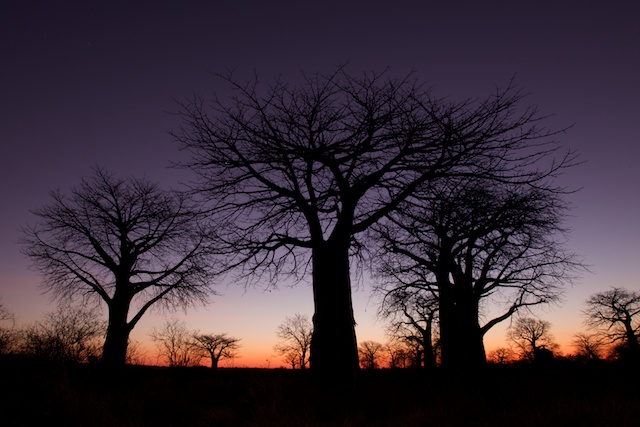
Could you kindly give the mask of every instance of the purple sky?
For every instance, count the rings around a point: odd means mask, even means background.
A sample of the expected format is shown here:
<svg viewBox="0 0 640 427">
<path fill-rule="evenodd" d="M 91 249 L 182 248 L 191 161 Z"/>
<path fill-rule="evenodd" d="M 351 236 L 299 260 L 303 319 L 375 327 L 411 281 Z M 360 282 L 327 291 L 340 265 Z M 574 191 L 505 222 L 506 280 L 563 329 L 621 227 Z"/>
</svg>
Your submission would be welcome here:
<svg viewBox="0 0 640 427">
<path fill-rule="evenodd" d="M 638 2 L 539 1 L 516 7 L 513 2 L 340 1 L 198 2 L 70 1 L 54 7 L 51 2 L 23 0 L 0 4 L 0 189 L 2 196 L 0 223 L 0 298 L 22 323 L 31 322 L 55 307 L 37 289 L 39 278 L 30 271 L 16 244 L 19 226 L 33 220 L 28 211 L 48 202 L 48 189 L 74 187 L 95 163 L 124 176 L 144 176 L 170 187 L 189 177 L 186 172 L 167 169 L 168 162 L 181 156 L 168 133 L 180 123 L 169 113 L 176 110 L 174 99 L 226 90 L 210 73 L 235 69 L 241 77 L 258 73 L 266 83 L 277 75 L 294 79 L 301 72 L 329 71 L 348 60 L 350 72 L 377 70 L 390 66 L 392 75 L 414 70 L 416 77 L 434 87 L 437 94 L 458 99 L 487 96 L 496 85 L 504 86 L 512 76 L 530 96 L 526 101 L 538 105 L 542 113 L 554 114 L 546 124 L 555 129 L 575 124 L 561 139 L 566 146 L 580 151 L 585 164 L 567 173 L 561 182 L 583 190 L 569 199 L 573 205 L 571 249 L 583 255 L 592 272 L 566 293 L 564 305 L 536 312 L 551 322 L 556 336 L 564 342 L 583 327 L 580 312 L 586 296 L 614 285 L 640 291 L 636 268 L 640 261 L 640 167 L 640 27 L 637 23 L 640 9 Z M 209 332 L 227 332 L 244 340 L 240 364 L 266 363 L 276 338 L 275 329 L 287 314 L 311 314 L 312 302 L 309 286 L 267 292 L 220 286 L 223 293 L 210 307 L 178 314 L 189 326 Z M 376 305 L 370 301 L 366 283 L 355 292 L 358 339 L 384 339 L 381 324 L 375 321 Z M 137 328 L 133 336 L 142 341 L 162 317 L 153 314 Z M 486 339 L 497 343 L 505 337 L 500 327 Z"/>
</svg>

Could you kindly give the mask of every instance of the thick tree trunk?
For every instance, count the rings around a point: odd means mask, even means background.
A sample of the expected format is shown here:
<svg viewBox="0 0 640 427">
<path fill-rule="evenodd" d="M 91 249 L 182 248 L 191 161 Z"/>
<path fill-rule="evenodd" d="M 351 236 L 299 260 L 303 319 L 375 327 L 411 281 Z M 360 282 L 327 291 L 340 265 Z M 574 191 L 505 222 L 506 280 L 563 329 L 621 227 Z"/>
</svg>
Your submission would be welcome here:
<svg viewBox="0 0 640 427">
<path fill-rule="evenodd" d="M 429 321 L 425 327 L 422 332 L 423 348 L 424 352 L 423 356 L 424 360 L 424 369 L 435 369 L 437 365 L 436 360 L 436 356 L 434 351 L 432 330 L 433 326 L 432 321 Z"/>
<path fill-rule="evenodd" d="M 300 363 L 300 369 L 302 370 L 306 369 L 306 353 L 303 352 L 301 358 L 300 356 L 300 360 L 299 365 Z"/>
<path fill-rule="evenodd" d="M 627 343 L 628 348 L 630 355 L 633 359 L 640 359 L 640 347 L 636 333 L 634 328 L 633 328 L 631 316 L 627 316 L 629 317 L 624 321 L 625 331 L 625 336 Z"/>
<path fill-rule="evenodd" d="M 460 343 L 459 348 L 460 354 L 459 361 L 465 368 L 476 369 L 486 365 L 486 355 L 483 340 L 483 336 L 479 322 L 479 315 L 478 302 L 470 288 L 458 293 L 456 300 L 456 307 L 459 320 L 458 325 L 460 332 Z"/>
<path fill-rule="evenodd" d="M 218 369 L 218 366 L 219 358 L 217 358 L 213 355 L 211 355 L 211 369 L 214 370 Z"/>
<path fill-rule="evenodd" d="M 443 284 L 443 280 L 439 280 L 439 316 L 441 356 L 441 363 L 444 368 L 456 368 L 460 366 L 460 361 L 458 360 L 460 356 L 460 334 L 458 318 L 456 310 L 452 284 Z"/>
<path fill-rule="evenodd" d="M 311 370 L 319 374 L 337 378 L 341 377 L 346 379 L 353 378 L 359 367 L 354 317 L 352 303 L 349 263 L 349 250 L 348 239 L 339 243 L 325 242 L 313 249 L 313 287 L 314 299 L 313 332 L 310 349 L 310 364 Z"/>
<path fill-rule="evenodd" d="M 478 308 L 477 303 L 472 294 L 461 292 L 452 285 L 440 287 L 440 324 L 441 360 L 443 367 L 459 370 L 474 370 L 486 365 L 486 357 L 481 328 L 478 319 Z"/>
<path fill-rule="evenodd" d="M 130 304 L 130 299 L 115 296 L 109 306 L 109 314 L 108 327 L 105 341 L 103 346 L 102 359 L 102 363 L 105 367 L 114 368 L 118 368 L 125 365 L 129 337 L 131 328 L 127 321 L 128 312 Z"/>
</svg>

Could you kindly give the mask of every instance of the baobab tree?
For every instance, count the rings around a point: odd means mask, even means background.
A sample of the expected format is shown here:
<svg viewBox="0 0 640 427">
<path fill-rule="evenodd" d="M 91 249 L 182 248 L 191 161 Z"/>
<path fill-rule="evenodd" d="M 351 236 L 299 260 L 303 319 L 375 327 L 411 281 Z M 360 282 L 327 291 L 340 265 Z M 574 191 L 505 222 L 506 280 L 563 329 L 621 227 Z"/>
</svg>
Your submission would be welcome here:
<svg viewBox="0 0 640 427">
<path fill-rule="evenodd" d="M 263 91 L 256 80 L 244 83 L 230 76 L 221 76 L 236 92 L 229 100 L 217 98 L 207 103 L 201 97 L 182 103 L 180 113 L 185 123 L 173 133 L 181 147 L 191 153 L 191 159 L 181 164 L 195 172 L 194 190 L 206 200 L 211 218 L 217 225 L 216 238 L 229 266 L 241 266 L 240 273 L 254 280 L 264 279 L 275 285 L 283 275 L 300 279 L 310 271 L 314 298 L 313 333 L 310 364 L 313 370 L 342 375 L 356 372 L 359 366 L 351 290 L 351 262 L 354 256 L 364 255 L 362 234 L 410 196 L 421 184 L 443 176 L 481 176 L 502 181 L 540 182 L 570 162 L 572 154 L 564 154 L 541 170 L 538 163 L 553 158 L 558 149 L 551 133 L 535 126 L 541 119 L 534 108 L 519 109 L 522 94 L 511 85 L 480 102 L 456 102 L 437 98 L 411 77 L 395 79 L 382 72 L 352 76 L 342 68 L 328 75 L 303 76 L 301 84 L 291 85 L 279 80 Z"/>
<path fill-rule="evenodd" d="M 550 331 L 551 326 L 550 322 L 529 317 L 519 317 L 510 327 L 507 334 L 509 339 L 515 344 L 520 353 L 522 359 L 530 361 L 536 361 L 548 354 L 552 354 L 556 350 L 558 346 L 555 342 L 554 338 Z"/>
<path fill-rule="evenodd" d="M 193 336 L 199 347 L 205 351 L 211 360 L 211 369 L 217 369 L 220 360 L 233 358 L 237 356 L 237 351 L 240 347 L 240 339 L 231 337 L 224 333 L 220 334 L 205 334 L 195 333 Z"/>
<path fill-rule="evenodd" d="M 584 313 L 587 318 L 586 322 L 589 326 L 600 329 L 601 333 L 612 343 L 622 343 L 623 347 L 632 357 L 640 358 L 640 346 L 638 340 L 638 336 L 640 329 L 640 294 L 621 288 L 613 287 L 612 289 L 592 295 L 586 300 L 587 307 Z"/>
<path fill-rule="evenodd" d="M 425 183 L 382 222 L 373 227 L 375 234 L 382 243 L 377 261 L 379 274 L 383 279 L 381 287 L 384 295 L 396 295 L 395 299 L 387 299 L 386 303 L 399 310 L 417 310 L 426 297 L 437 301 L 443 366 L 468 368 L 485 364 L 486 360 L 483 338 L 492 327 L 516 314 L 520 309 L 556 301 L 565 284 L 571 282 L 581 265 L 577 256 L 564 248 L 566 233 L 563 223 L 567 208 L 562 199 L 563 189 L 543 183 L 498 183 L 476 178 L 453 179 L 449 178 Z M 494 315 L 481 319 L 482 308 L 492 307 Z"/>
<path fill-rule="evenodd" d="M 151 307 L 170 309 L 207 301 L 207 297 L 212 293 L 210 281 L 213 264 L 208 257 L 207 235 L 200 221 L 201 215 L 190 200 L 182 194 L 160 189 L 157 185 L 142 179 L 121 179 L 97 167 L 94 175 L 66 194 L 58 190 L 51 192 L 51 203 L 33 212 L 38 219 L 37 224 L 24 228 L 23 251 L 30 259 L 35 270 L 41 273 L 44 279 L 41 287 L 59 301 L 96 300 L 105 303 L 108 311 L 108 324 L 101 359 L 104 365 L 114 367 L 125 365 L 129 335 L 133 328 Z"/>
<path fill-rule="evenodd" d="M 505 347 L 499 347 L 488 353 L 487 357 L 490 362 L 498 365 L 502 365 L 509 364 L 513 359 L 514 355 L 513 351 L 509 348 Z"/>
<path fill-rule="evenodd" d="M 596 361 L 602 359 L 606 344 L 601 334 L 595 333 L 578 333 L 574 335 L 572 343 L 573 347 L 577 349 L 577 356 L 581 359 L 587 361 Z"/>
<path fill-rule="evenodd" d="M 412 347 L 414 359 L 413 364 L 417 366 L 422 366 L 428 369 L 436 368 L 435 333 L 438 320 L 439 302 L 436 295 L 428 289 L 423 289 L 419 292 L 416 282 L 401 285 L 401 278 L 396 275 L 397 281 L 393 280 L 394 285 L 387 289 L 382 285 L 376 288 L 376 292 L 382 294 L 378 315 L 388 321 L 388 333 L 392 338 L 401 340 Z"/>
</svg>

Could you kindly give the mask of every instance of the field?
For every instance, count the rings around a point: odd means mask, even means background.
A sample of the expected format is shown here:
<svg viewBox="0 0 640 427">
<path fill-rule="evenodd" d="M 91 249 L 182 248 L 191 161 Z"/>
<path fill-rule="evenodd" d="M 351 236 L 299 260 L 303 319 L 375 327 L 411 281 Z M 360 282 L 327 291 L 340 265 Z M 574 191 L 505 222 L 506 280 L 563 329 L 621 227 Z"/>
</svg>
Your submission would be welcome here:
<svg viewBox="0 0 640 427">
<path fill-rule="evenodd" d="M 187 368 L 183 369 L 131 366 L 117 374 L 105 375 L 94 366 L 63 367 L 20 360 L 0 360 L 0 426 L 35 426 L 48 425 L 81 426 L 395 426 L 639 426 L 640 393 L 638 389 L 638 372 L 619 365 L 587 366 L 565 363 L 541 369 L 528 366 L 510 367 L 490 367 L 472 376 L 455 376 L 443 371 L 387 370 L 361 371 L 353 389 L 324 390 L 315 386 L 309 372 L 285 370 Z"/>
</svg>

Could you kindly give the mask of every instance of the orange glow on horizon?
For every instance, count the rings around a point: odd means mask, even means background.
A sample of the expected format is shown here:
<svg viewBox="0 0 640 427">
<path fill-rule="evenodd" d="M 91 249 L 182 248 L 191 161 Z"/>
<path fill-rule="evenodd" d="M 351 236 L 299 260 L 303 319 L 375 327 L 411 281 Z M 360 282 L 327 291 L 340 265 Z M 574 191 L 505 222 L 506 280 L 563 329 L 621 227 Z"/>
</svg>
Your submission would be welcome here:
<svg viewBox="0 0 640 427">
<path fill-rule="evenodd" d="M 223 368 L 288 368 L 287 364 L 279 356 L 272 354 L 271 348 L 267 348 L 263 350 L 244 351 L 241 347 L 238 353 L 238 357 L 229 359 L 220 359 L 218 367 Z M 139 344 L 133 355 L 130 363 L 139 365 L 154 366 L 168 366 L 167 360 L 152 343 Z M 204 357 L 198 366 L 210 367 L 210 358 Z"/>
</svg>

